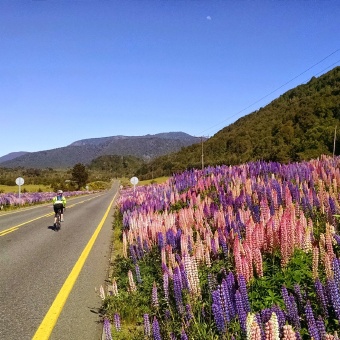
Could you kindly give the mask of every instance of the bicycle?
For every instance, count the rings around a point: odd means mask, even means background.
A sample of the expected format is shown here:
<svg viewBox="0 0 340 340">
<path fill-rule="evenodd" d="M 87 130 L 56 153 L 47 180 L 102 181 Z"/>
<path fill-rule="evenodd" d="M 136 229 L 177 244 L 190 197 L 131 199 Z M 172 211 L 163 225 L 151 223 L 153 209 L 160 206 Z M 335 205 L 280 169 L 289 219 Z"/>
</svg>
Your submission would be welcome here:
<svg viewBox="0 0 340 340">
<path fill-rule="evenodd" d="M 58 209 L 57 213 L 56 214 L 56 219 L 55 228 L 56 230 L 60 230 L 61 228 L 61 209 Z"/>
</svg>

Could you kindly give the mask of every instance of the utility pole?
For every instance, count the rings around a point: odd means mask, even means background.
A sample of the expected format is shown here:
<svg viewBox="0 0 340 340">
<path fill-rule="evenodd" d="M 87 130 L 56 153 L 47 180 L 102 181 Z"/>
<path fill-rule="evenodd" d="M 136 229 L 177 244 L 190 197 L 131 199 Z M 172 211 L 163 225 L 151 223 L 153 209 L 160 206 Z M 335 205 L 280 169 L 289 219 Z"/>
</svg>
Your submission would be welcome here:
<svg viewBox="0 0 340 340">
<path fill-rule="evenodd" d="M 337 125 L 335 128 L 334 136 L 333 151 L 333 159 L 335 155 L 335 151 L 336 139 L 336 135 Z"/>
<path fill-rule="evenodd" d="M 201 136 L 201 157 L 202 171 L 204 167 L 204 158 L 203 143 L 203 136 Z"/>
<path fill-rule="evenodd" d="M 206 137 L 202 136 L 201 137 L 201 159 L 202 171 L 204 168 L 204 138 Z"/>
</svg>

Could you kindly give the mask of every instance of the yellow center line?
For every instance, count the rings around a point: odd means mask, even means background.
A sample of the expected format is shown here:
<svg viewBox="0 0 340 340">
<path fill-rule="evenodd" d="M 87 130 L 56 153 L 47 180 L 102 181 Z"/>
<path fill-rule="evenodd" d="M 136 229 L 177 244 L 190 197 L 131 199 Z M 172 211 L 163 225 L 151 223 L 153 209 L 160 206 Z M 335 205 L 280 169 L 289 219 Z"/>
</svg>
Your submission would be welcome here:
<svg viewBox="0 0 340 340">
<path fill-rule="evenodd" d="M 0 236 L 2 236 L 9 233 L 14 231 L 18 229 L 18 227 L 13 227 L 11 228 L 0 232 Z"/>
<path fill-rule="evenodd" d="M 82 252 L 80 256 L 55 299 L 36 332 L 32 340 L 42 340 L 49 339 L 55 325 L 70 293 L 75 283 L 86 260 L 94 244 L 98 235 L 101 230 L 108 215 L 116 195 L 115 195 L 108 207 L 102 219 L 96 229 L 94 233 Z"/>
<path fill-rule="evenodd" d="M 5 230 L 1 231 L 0 232 L 0 237 L 5 235 L 9 233 L 19 229 L 19 227 L 21 227 L 32 222 L 42 218 L 47 217 L 54 215 L 54 211 L 50 213 L 46 214 L 33 219 L 22 223 Z M 90 198 L 77 203 L 72 204 L 67 206 L 67 209 L 71 208 L 77 205 L 77 204 L 81 204 L 85 202 L 93 199 L 97 197 L 92 197 Z"/>
</svg>

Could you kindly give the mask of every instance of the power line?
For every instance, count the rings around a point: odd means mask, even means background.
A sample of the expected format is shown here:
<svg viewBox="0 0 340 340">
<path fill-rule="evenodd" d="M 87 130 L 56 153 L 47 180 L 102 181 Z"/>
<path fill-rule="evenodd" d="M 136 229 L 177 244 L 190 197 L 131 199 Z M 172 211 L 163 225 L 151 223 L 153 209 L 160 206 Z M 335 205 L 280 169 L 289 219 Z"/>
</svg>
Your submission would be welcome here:
<svg viewBox="0 0 340 340">
<path fill-rule="evenodd" d="M 280 89 L 293 81 L 313 68 L 339 51 L 340 51 L 340 49 L 337 49 L 307 69 L 298 75 L 294 77 L 282 85 L 277 88 L 266 95 L 257 100 L 243 109 L 225 119 L 218 123 L 202 131 L 199 135 L 202 135 L 202 133 L 207 131 L 215 127 L 220 125 L 222 123 L 238 115 L 252 106 L 256 104 L 269 96 Z M 336 62 L 329 66 L 325 69 L 316 74 L 317 75 L 321 73 L 340 61 L 340 60 L 336 61 Z"/>
</svg>

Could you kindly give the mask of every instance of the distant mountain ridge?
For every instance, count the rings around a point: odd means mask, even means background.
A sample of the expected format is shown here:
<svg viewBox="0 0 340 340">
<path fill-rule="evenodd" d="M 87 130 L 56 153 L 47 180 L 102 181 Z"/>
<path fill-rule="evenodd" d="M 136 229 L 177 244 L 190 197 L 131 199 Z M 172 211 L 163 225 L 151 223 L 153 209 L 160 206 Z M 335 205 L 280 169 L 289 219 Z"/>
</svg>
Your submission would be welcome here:
<svg viewBox="0 0 340 340">
<path fill-rule="evenodd" d="M 59 169 L 71 167 L 78 163 L 88 164 L 94 159 L 100 156 L 107 155 L 130 155 L 141 158 L 148 159 L 152 159 L 170 153 L 179 151 L 183 147 L 201 142 L 201 138 L 192 136 L 183 132 L 169 132 L 167 133 L 161 133 L 153 135 L 135 136 L 125 136 L 121 135 L 108 137 L 84 139 L 76 141 L 67 146 L 54 149 L 35 152 L 13 153 L 4 156 L 0 158 L 0 167 L 13 168 L 19 167 L 30 168 L 50 168 Z"/>
<path fill-rule="evenodd" d="M 0 158 L 0 163 L 7 161 L 9 161 L 21 156 L 30 152 L 20 151 L 18 152 L 12 152 L 8 154 L 1 157 Z"/>
</svg>

